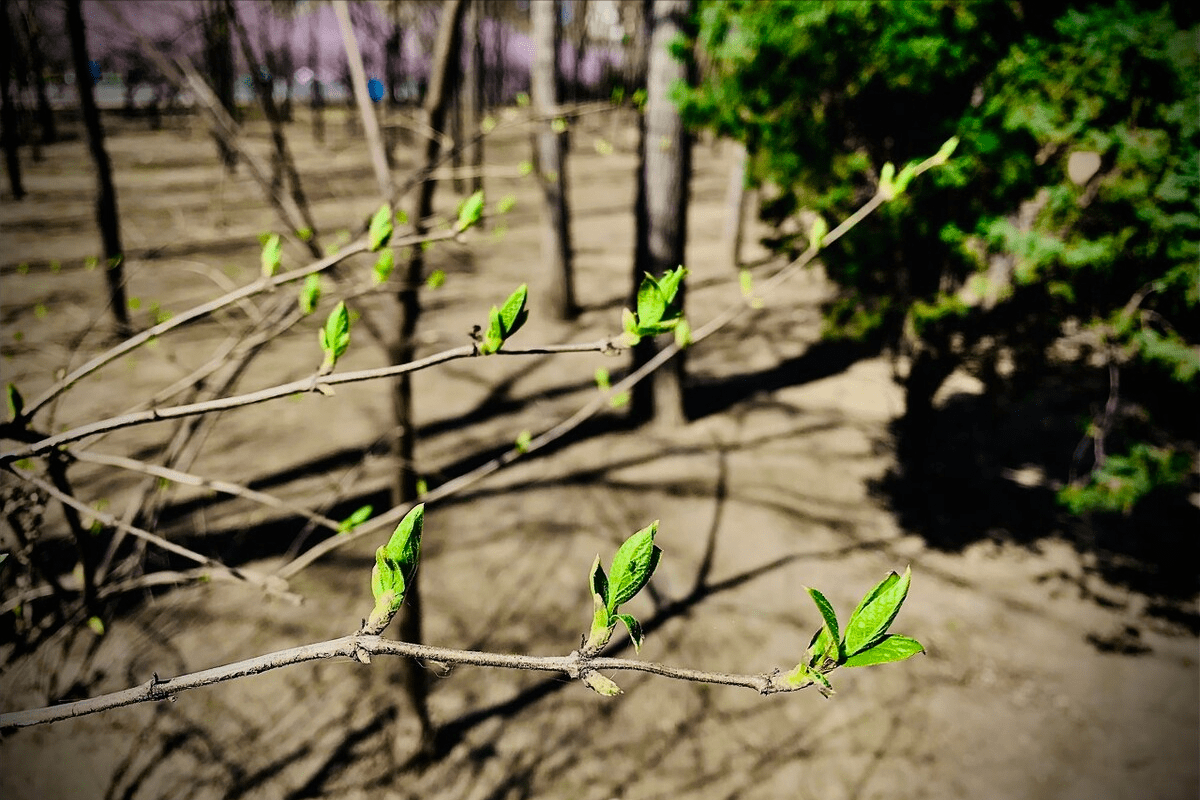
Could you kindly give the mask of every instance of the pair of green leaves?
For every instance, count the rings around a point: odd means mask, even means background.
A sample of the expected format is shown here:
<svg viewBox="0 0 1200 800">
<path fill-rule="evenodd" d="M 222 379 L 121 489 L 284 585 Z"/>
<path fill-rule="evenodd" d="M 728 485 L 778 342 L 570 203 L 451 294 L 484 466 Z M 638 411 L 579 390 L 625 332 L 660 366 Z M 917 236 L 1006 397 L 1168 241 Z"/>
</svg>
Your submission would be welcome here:
<svg viewBox="0 0 1200 800">
<path fill-rule="evenodd" d="M 622 322 L 623 331 L 622 342 L 627 348 L 638 344 L 643 337 L 652 336 L 667 332 L 674 332 L 677 343 L 682 347 L 690 343 L 691 334 L 689 325 L 682 315 L 682 304 L 679 300 L 678 294 L 683 279 L 688 272 L 681 266 L 666 273 L 657 280 L 647 272 L 638 290 L 636 314 L 628 309 L 623 309 Z"/>
<path fill-rule="evenodd" d="M 907 568 L 902 578 L 893 571 L 865 595 L 851 616 L 844 633 L 840 635 L 838 620 L 832 606 L 821 592 L 811 588 L 807 589 L 822 616 L 823 626 L 813 635 L 807 655 L 788 676 L 789 683 L 798 686 L 817 683 L 822 694 L 828 695 L 834 691 L 825 675 L 838 667 L 858 667 L 901 661 L 925 650 L 920 643 L 908 637 L 887 632 L 906 598 L 911 579 L 911 570 Z"/>
<path fill-rule="evenodd" d="M 633 534 L 620 547 L 614 557 L 607 577 L 600 563 L 598 554 L 591 569 L 590 586 L 594 607 L 593 620 L 588 639 L 582 650 L 583 655 L 596 655 L 607 645 L 619 620 L 625 625 L 637 651 L 644 638 L 641 625 L 632 615 L 619 613 L 620 606 L 632 599 L 647 583 L 658 565 L 662 550 L 653 543 L 660 522 L 657 521 Z"/>
<path fill-rule="evenodd" d="M 376 550 L 376 562 L 372 570 L 371 587 L 375 605 L 361 632 L 368 635 L 377 635 L 385 629 L 402 605 L 408 588 L 414 581 L 419 560 L 421 540 L 423 529 L 424 504 L 418 504 L 409 511 L 396 528 L 388 542 Z"/>
<path fill-rule="evenodd" d="M 508 298 L 500 309 L 493 305 L 490 311 L 488 328 L 482 335 L 478 345 L 478 352 L 482 355 L 490 355 L 499 351 L 507 339 L 520 329 L 528 317 L 526 305 L 528 291 L 526 284 L 521 284 Z"/>
</svg>

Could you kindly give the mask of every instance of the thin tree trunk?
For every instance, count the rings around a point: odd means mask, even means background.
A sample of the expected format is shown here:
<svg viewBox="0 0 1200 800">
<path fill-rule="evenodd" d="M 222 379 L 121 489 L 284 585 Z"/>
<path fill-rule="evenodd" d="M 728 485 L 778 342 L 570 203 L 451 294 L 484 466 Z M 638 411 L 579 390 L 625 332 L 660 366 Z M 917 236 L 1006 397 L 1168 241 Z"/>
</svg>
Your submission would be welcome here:
<svg viewBox="0 0 1200 800">
<path fill-rule="evenodd" d="M 483 140 L 475 138 L 476 132 L 480 130 L 482 116 L 483 98 L 481 75 L 481 64 L 483 57 L 480 34 L 480 5 L 482 0 L 469 0 L 465 15 L 463 49 L 466 55 L 465 73 L 460 84 L 462 107 L 463 127 L 471 141 L 466 150 L 464 160 L 470 169 L 469 192 L 473 193 L 483 189 Z"/>
<path fill-rule="evenodd" d="M 115 321 L 117 336 L 128 337 L 131 333 L 124 282 L 123 251 L 120 235 L 116 192 L 112 179 L 111 163 L 104 145 L 104 135 L 99 112 L 93 94 L 93 80 L 87 52 L 86 33 L 81 11 L 81 0 L 66 0 L 66 20 L 83 119 L 87 130 L 89 146 L 96 171 L 97 190 L 96 211 L 106 259 L 106 276 L 111 306 Z"/>
<path fill-rule="evenodd" d="M 686 227 L 691 169 L 691 140 L 677 109 L 667 95 L 675 81 L 689 80 L 689 68 L 671 55 L 668 47 L 682 33 L 692 7 L 691 0 L 659 0 L 649 4 L 646 17 L 650 22 L 646 104 L 639 153 L 636 261 L 633 278 L 633 296 L 645 274 L 657 276 L 685 264 Z M 662 427 L 680 427 L 686 420 L 683 391 L 684 365 L 683 351 L 637 386 L 633 393 L 631 411 L 638 420 L 652 419 Z M 633 350 L 633 370 L 651 360 L 658 349 L 656 343 L 647 337 Z M 680 285 L 678 302 L 683 305 L 685 288 Z"/>
<path fill-rule="evenodd" d="M 324 102 L 320 80 L 320 46 L 318 37 L 319 25 L 319 16 L 315 11 L 311 16 L 309 55 L 313 74 L 311 85 L 312 134 L 315 141 L 324 145 L 325 137 L 325 129 L 323 112 Z"/>
<path fill-rule="evenodd" d="M 26 0 L 21 9 L 20 14 L 28 43 L 31 66 L 34 76 L 34 82 L 36 94 L 38 123 L 41 130 L 40 143 L 46 145 L 57 141 L 57 134 L 53 111 L 50 105 L 46 91 L 45 70 L 40 38 L 41 32 L 34 8 L 30 0 Z"/>
<path fill-rule="evenodd" d="M 237 16 L 232 0 L 226 0 L 226 8 L 231 28 L 237 35 L 243 56 L 253 76 L 256 92 L 271 130 L 274 156 L 273 181 L 287 177 L 292 199 L 302 218 L 309 235 L 303 238 L 313 258 L 321 258 L 322 254 L 316 240 L 316 226 L 311 214 L 299 175 L 287 144 L 282 122 L 273 97 L 273 76 L 265 76 L 251 46 L 245 27 Z M 272 185 L 273 194 L 278 187 Z M 275 179 L 277 169 L 279 177 Z"/>
<path fill-rule="evenodd" d="M 203 25 L 205 66 L 212 81 L 213 91 L 231 118 L 240 121 L 234 90 L 235 82 L 233 54 L 228 8 L 222 0 L 211 0 L 204 9 Z M 237 154 L 222 137 L 212 132 L 223 165 L 229 174 L 234 174 L 237 164 Z"/>
<path fill-rule="evenodd" d="M 432 131 L 444 130 L 449 91 L 458 54 L 459 32 L 465 4 L 463 0 L 443 0 L 440 26 L 435 44 L 427 90 L 425 95 L 422 122 Z M 393 408 L 395 428 L 392 451 L 397 471 L 392 493 L 393 505 L 411 504 L 418 499 L 412 386 L 409 373 L 404 373 L 393 382 Z M 400 317 L 398 335 L 389 348 L 391 364 L 411 362 L 415 355 L 415 337 L 420 311 L 419 287 L 423 284 L 424 250 L 418 246 L 412 248 L 402 290 L 398 294 Z M 421 738 L 416 755 L 421 758 L 430 758 L 436 750 L 435 732 L 428 708 L 428 674 L 416 661 L 405 659 L 401 667 L 403 685 L 421 727 Z M 409 589 L 397 623 L 401 640 L 416 643 L 423 641 L 420 589 L 420 575 Z M 435 181 L 427 179 L 416 188 L 411 201 L 409 218 L 416 234 L 425 233 L 425 219 L 431 215 Z M 440 137 L 427 136 L 422 167 L 429 172 L 440 157 Z"/>
<path fill-rule="evenodd" d="M 540 123 L 536 134 L 535 155 L 536 170 L 543 190 L 545 217 L 544 225 L 543 256 L 548 274 L 548 305 L 561 320 L 575 319 L 579 312 L 574 290 L 572 250 L 566 172 L 566 132 L 554 131 L 555 120 L 547 119 Z M 558 20 L 560 7 L 558 0 L 539 2 L 531 5 L 532 36 L 534 48 L 534 61 L 531 76 L 531 97 L 534 113 L 540 116 L 554 115 L 558 110 L 557 78 L 560 24 Z"/>
<path fill-rule="evenodd" d="M 732 146 L 736 147 L 735 162 L 730 177 L 726 198 L 726 223 L 724 240 L 728 249 L 729 262 L 735 270 L 741 267 L 741 253 L 744 236 L 745 219 L 749 195 L 746 185 L 748 154 L 743 144 L 735 142 Z"/>
<path fill-rule="evenodd" d="M 26 193 L 22 181 L 19 152 L 18 117 L 11 88 L 11 55 L 13 51 L 12 30 L 8 23 L 9 15 L 8 0 L 0 0 L 0 11 L 3 17 L 3 29 L 0 33 L 0 123 L 6 164 L 11 192 L 16 200 L 22 200 Z"/>
</svg>

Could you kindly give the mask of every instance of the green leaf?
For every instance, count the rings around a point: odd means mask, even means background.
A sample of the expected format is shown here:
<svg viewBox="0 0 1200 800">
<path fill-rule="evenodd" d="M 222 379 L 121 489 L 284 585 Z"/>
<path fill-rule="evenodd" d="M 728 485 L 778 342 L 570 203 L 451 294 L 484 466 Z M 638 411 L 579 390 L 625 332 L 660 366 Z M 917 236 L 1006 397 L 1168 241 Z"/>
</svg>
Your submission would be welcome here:
<svg viewBox="0 0 1200 800">
<path fill-rule="evenodd" d="M 488 115 L 480 122 L 480 130 L 484 135 L 488 134 L 496 128 L 497 122 L 493 116 Z"/>
<path fill-rule="evenodd" d="M 349 317 L 344 301 L 340 301 L 328 316 L 325 325 L 319 332 L 320 344 L 326 356 L 325 367 L 332 368 L 338 359 L 346 352 L 350 339 L 349 328 L 350 324 Z"/>
<path fill-rule="evenodd" d="M 464 200 L 459 206 L 457 222 L 455 228 L 456 232 L 462 232 L 475 225 L 480 221 L 485 203 L 485 192 L 481 189 Z"/>
<path fill-rule="evenodd" d="M 518 167 L 519 173 L 522 177 L 526 177 L 533 173 L 533 165 L 531 161 L 521 161 Z"/>
<path fill-rule="evenodd" d="M 304 242 L 310 241 L 315 236 L 313 229 L 309 227 L 305 227 L 297 230 L 296 233 L 298 237 Z"/>
<path fill-rule="evenodd" d="M 21 415 L 24 409 L 24 401 L 23 397 L 17 388 L 13 383 L 8 383 L 6 387 L 7 401 L 9 411 L 12 420 L 17 420 Z"/>
<path fill-rule="evenodd" d="M 894 181 L 894 189 L 896 194 L 903 193 L 914 176 L 917 165 L 917 162 L 909 162 L 901 171 Z"/>
<path fill-rule="evenodd" d="M 305 315 L 311 314 L 318 305 L 321 293 L 321 287 L 320 278 L 317 273 L 312 273 L 307 276 L 304 283 L 301 288 L 298 299 L 299 306 Z"/>
<path fill-rule="evenodd" d="M 494 306 L 489 311 L 489 325 L 479 346 L 479 351 L 483 356 L 497 353 L 503 344 L 503 325 L 500 315 L 500 310 Z"/>
<path fill-rule="evenodd" d="M 637 594 L 646 584 L 656 568 L 661 556 L 661 550 L 653 542 L 660 521 L 656 521 L 630 536 L 620 547 L 614 557 L 610 571 L 610 591 L 607 597 L 607 610 L 611 614 Z"/>
<path fill-rule="evenodd" d="M 823 622 L 823 627 L 813 648 L 813 655 L 819 659 L 827 655 L 839 663 L 844 659 L 844 653 L 841 648 L 840 640 L 839 625 L 834 609 L 825 596 L 819 591 L 813 588 L 807 588 L 808 593 L 820 612 Z"/>
<path fill-rule="evenodd" d="M 345 533 L 352 530 L 367 520 L 373 512 L 373 506 L 368 504 L 359 508 L 348 517 L 340 522 L 338 528 L 338 533 Z"/>
<path fill-rule="evenodd" d="M 610 640 L 616 624 L 611 618 L 604 599 L 601 594 L 593 592 L 593 618 L 588 638 L 582 649 L 584 654 L 594 655 L 602 650 Z M 597 574 L 594 569 L 592 577 L 594 585 L 597 581 Z M 596 568 L 598 568 L 599 561 L 597 556 Z M 601 570 L 600 577 L 604 576 Z"/>
<path fill-rule="evenodd" d="M 439 269 L 434 269 L 427 278 L 425 282 L 426 287 L 430 289 L 437 289 L 444 285 L 446 276 L 445 270 Z"/>
<path fill-rule="evenodd" d="M 644 639 L 644 633 L 641 625 L 639 621 L 631 615 L 627 614 L 615 614 L 614 619 L 621 621 L 627 629 L 635 648 L 635 652 L 640 652 L 640 647 Z"/>
<path fill-rule="evenodd" d="M 880 639 L 876 644 L 849 657 L 841 665 L 847 667 L 856 667 L 895 662 L 904 660 L 916 654 L 925 652 L 923 646 L 915 640 L 908 637 L 896 634 L 889 634 Z"/>
<path fill-rule="evenodd" d="M 639 329 L 650 329 L 660 321 L 665 311 L 667 302 L 657 280 L 647 272 L 641 283 L 637 297 L 637 317 Z"/>
<path fill-rule="evenodd" d="M 527 284 L 521 284 L 508 298 L 500 310 L 500 316 L 503 327 L 503 336 L 506 340 L 521 328 L 528 316 L 526 305 L 528 291 Z"/>
<path fill-rule="evenodd" d="M 270 233 L 263 243 L 261 255 L 261 271 L 264 278 L 269 278 L 276 274 L 281 263 L 282 249 L 282 240 L 278 234 Z"/>
<path fill-rule="evenodd" d="M 530 102 L 530 97 L 528 93 L 524 92 L 519 92 L 516 96 L 515 100 L 518 107 L 522 107 L 523 108 L 529 106 Z"/>
<path fill-rule="evenodd" d="M 907 567 L 904 575 L 893 581 L 887 579 L 869 593 L 847 624 L 844 645 L 844 652 L 847 657 L 855 655 L 871 646 L 886 632 L 898 613 L 906 597 L 911 580 L 911 569 Z M 884 583 L 889 584 L 884 588 L 880 588 Z"/>
<path fill-rule="evenodd" d="M 743 297 L 749 298 L 753 296 L 753 277 L 751 273 L 748 269 L 742 268 L 739 272 L 739 284 Z"/>
<path fill-rule="evenodd" d="M 516 195 L 510 194 L 501 198 L 498 202 L 496 208 L 497 213 L 502 215 L 510 212 L 515 206 L 517 202 Z"/>
<path fill-rule="evenodd" d="M 103 636 L 105 633 L 105 625 L 101 618 L 97 616 L 92 616 L 87 619 L 87 625 L 94 634 L 98 636 Z"/>
<path fill-rule="evenodd" d="M 373 268 L 373 273 L 372 280 L 375 285 L 381 285 L 389 279 L 394 269 L 395 263 L 395 251 L 389 248 L 385 248 L 381 250 Z"/>
<path fill-rule="evenodd" d="M 659 279 L 658 284 L 664 300 L 668 306 L 674 302 L 683 279 L 687 275 L 687 271 L 684 267 L 680 266 L 675 269 L 667 272 Z"/>
<path fill-rule="evenodd" d="M 881 169 L 878 188 L 878 193 L 886 200 L 890 200 L 894 198 L 896 194 L 896 189 L 894 184 L 895 168 L 893 162 L 887 162 Z"/>
<path fill-rule="evenodd" d="M 363 630 L 377 634 L 384 629 L 401 606 L 407 590 L 415 578 L 419 560 L 421 539 L 423 528 L 424 504 L 418 504 L 411 509 L 398 525 L 387 543 L 376 550 L 376 565 L 372 568 L 371 587 L 376 604 Z"/>
<path fill-rule="evenodd" d="M 808 241 L 810 249 L 818 249 L 822 247 L 824 243 L 824 238 L 829 231 L 828 224 L 822 216 L 818 214 L 815 217 L 809 232 L 809 239 Z"/>
<path fill-rule="evenodd" d="M 566 119 L 562 117 L 557 117 L 551 121 L 551 130 L 557 134 L 562 134 L 566 132 L 568 127 Z"/>
<path fill-rule="evenodd" d="M 515 441 L 515 447 L 521 454 L 527 453 L 532 440 L 531 432 L 527 430 L 523 430 L 517 437 Z"/>
<path fill-rule="evenodd" d="M 383 204 L 372 217 L 369 227 L 368 237 L 369 241 L 368 248 L 371 252 L 377 251 L 386 245 L 390 239 L 393 232 L 393 213 L 389 205 Z"/>
<path fill-rule="evenodd" d="M 409 218 L 406 211 L 402 209 L 398 209 L 395 214 L 395 218 L 396 224 L 401 225 L 408 225 Z"/>
<path fill-rule="evenodd" d="M 834 689 L 826 677 L 820 671 L 810 668 L 807 664 L 801 663 L 786 676 L 787 683 L 794 687 L 801 688 L 810 684 L 818 684 L 819 691 L 826 697 L 834 693 Z"/>
</svg>

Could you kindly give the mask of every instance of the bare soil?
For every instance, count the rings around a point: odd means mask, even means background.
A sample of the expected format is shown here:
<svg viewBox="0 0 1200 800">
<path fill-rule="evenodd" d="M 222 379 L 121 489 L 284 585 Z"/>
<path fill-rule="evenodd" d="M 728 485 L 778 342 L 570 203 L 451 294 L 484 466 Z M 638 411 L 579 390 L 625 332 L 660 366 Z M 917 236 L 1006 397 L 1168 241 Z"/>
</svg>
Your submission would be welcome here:
<svg viewBox="0 0 1200 800">
<path fill-rule="evenodd" d="M 772 697 L 630 673 L 613 674 L 625 694 L 607 700 L 557 675 L 462 668 L 434 678 L 431 702 L 445 756 L 421 771 L 404 767 L 414 730 L 393 660 L 307 664 L 182 694 L 173 702 L 137 706 L 13 733 L 0 741 L 0 796 L 7 798 L 703 798 L 1196 798 L 1200 789 L 1200 695 L 1194 595 L 1177 607 L 1182 624 L 1152 613 L 1155 595 L 1098 582 L 1078 548 L 1051 526 L 942 546 L 921 529 L 905 527 L 877 487 L 895 465 L 890 426 L 904 405 L 886 358 L 829 359 L 819 345 L 819 303 L 832 291 L 819 272 L 809 272 L 766 299 L 764 307 L 688 353 L 699 414 L 682 430 L 626 430 L 617 411 L 547 454 L 520 462 L 428 511 L 422 573 L 427 640 L 445 646 L 534 654 L 569 653 L 590 621 L 585 576 L 594 556 L 656 518 L 665 555 L 649 594 L 629 606 L 650 628 L 639 658 L 714 670 L 758 673 L 794 665 L 819 620 L 802 587 L 820 587 L 844 616 L 888 569 L 913 568 L 913 589 L 895 628 L 926 643 L 929 654 L 898 665 L 836 672 L 832 700 L 811 692 Z M 569 169 L 582 317 L 566 324 L 544 314 L 537 189 L 514 168 L 530 153 L 524 132 L 498 134 L 488 147 L 488 196 L 517 195 L 515 211 L 463 244 L 438 245 L 429 254 L 447 283 L 423 295 L 422 354 L 457 345 L 518 282 L 531 283 L 532 315 L 520 343 L 587 341 L 616 332 L 630 279 L 634 158 L 629 125 L 605 116 L 577 127 Z M 369 610 L 372 541 L 339 550 L 293 579 L 304 605 L 278 603 L 245 585 L 217 582 L 144 596 L 98 638 L 85 629 L 66 634 L 0 673 L 0 704 L 9 711 L 123 688 L 353 631 Z M 176 312 L 252 278 L 258 269 L 258 233 L 277 225 L 246 173 L 224 177 L 198 121 L 172 117 L 162 132 L 112 117 L 108 123 L 137 321 L 146 325 L 152 303 Z M 0 204 L 3 377 L 32 399 L 64 368 L 109 345 L 102 276 L 83 265 L 99 248 L 91 207 L 93 188 L 84 142 L 51 145 L 42 163 L 25 163 L 30 198 Z M 192 469 L 340 514 L 384 498 L 392 467 L 377 446 L 391 425 L 386 385 L 370 383 L 224 413 Z M 597 366 L 620 373 L 626 359 L 589 354 L 457 362 L 415 376 L 421 432 L 417 467 L 433 486 L 512 442 L 522 430 L 541 431 L 589 400 Z M 64 395 L 47 427 L 71 426 L 127 410 L 205 361 L 245 311 L 234 310 L 181 330 L 113 364 Z M 263 571 L 280 563 L 301 526 L 251 505 L 178 488 L 159 532 Z M 730 153 L 704 143 L 697 148 L 689 225 L 689 316 L 699 324 L 741 297 L 722 239 Z M 363 145 L 338 121 L 322 146 L 297 122 L 290 135 L 325 242 L 359 225 L 378 203 Z M 242 382 L 245 391 L 308 375 L 319 361 L 314 318 L 267 350 Z M 121 513 L 139 477 L 80 464 L 70 473 L 83 498 Z M 171 427 L 159 423 L 108 435 L 94 449 L 153 460 Z M 358 329 L 345 369 L 382 365 L 386 354 Z M 390 300 L 376 297 L 359 306 L 386 320 Z M 978 391 L 968 379 L 955 378 L 947 399 Z M 438 203 L 451 212 L 457 197 L 445 182 Z M 594 147 L 599 136 L 618 145 L 608 156 Z M 46 535 L 63 535 L 52 514 Z"/>
</svg>

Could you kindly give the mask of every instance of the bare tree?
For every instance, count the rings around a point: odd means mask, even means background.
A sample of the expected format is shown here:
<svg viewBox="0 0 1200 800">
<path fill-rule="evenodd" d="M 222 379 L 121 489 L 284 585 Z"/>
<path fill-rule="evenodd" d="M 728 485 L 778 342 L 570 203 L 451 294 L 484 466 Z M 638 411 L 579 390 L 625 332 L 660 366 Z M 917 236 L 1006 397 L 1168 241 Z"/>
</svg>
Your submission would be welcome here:
<svg viewBox="0 0 1200 800">
<path fill-rule="evenodd" d="M 241 117 L 234 93 L 235 75 L 229 9 L 223 0 L 209 0 L 201 5 L 201 27 L 204 43 L 204 64 L 211 80 L 214 93 L 233 120 L 240 122 Z M 237 160 L 236 152 L 219 136 L 213 133 L 223 166 L 231 174 L 236 170 Z"/>
<path fill-rule="evenodd" d="M 92 69 L 88 56 L 85 28 L 81 10 L 81 0 L 66 0 L 66 24 L 70 41 L 82 116 L 88 135 L 89 147 L 96 171 L 97 190 L 96 211 L 106 259 L 106 275 L 111 307 L 115 320 L 117 336 L 128 337 L 131 333 L 124 282 L 123 249 L 120 234 L 116 191 L 112 178 L 111 163 L 105 147 L 104 134 L 99 112 L 94 99 Z"/>
<path fill-rule="evenodd" d="M 646 272 L 656 277 L 685 263 L 686 225 L 691 169 L 691 140 L 677 108 L 667 96 L 673 83 L 690 79 L 688 65 L 672 57 L 669 47 L 685 31 L 693 0 L 647 0 L 646 18 L 648 22 L 647 94 L 639 148 L 639 159 L 633 287 L 634 297 Z M 686 418 L 683 401 L 684 360 L 682 352 L 633 390 L 631 412 L 638 420 L 652 420 L 666 427 L 682 425 Z M 658 350 L 654 340 L 647 337 L 633 349 L 633 370 L 648 362 Z M 681 285 L 677 301 L 682 305 L 684 289 Z"/>
<path fill-rule="evenodd" d="M 562 119 L 549 119 L 559 111 L 557 84 L 560 34 L 560 2 L 553 0 L 531 4 L 531 15 L 534 61 L 531 76 L 531 96 L 534 112 L 545 118 L 535 136 L 535 166 L 543 192 L 545 216 L 543 255 L 548 271 L 548 305 L 561 320 L 573 319 L 579 312 L 574 290 L 572 250 L 566 172 L 567 133 Z"/>
<path fill-rule="evenodd" d="M 46 91 L 45 68 L 45 58 L 43 54 L 41 39 L 41 29 L 36 12 L 36 6 L 29 0 L 25 0 L 20 6 L 19 14 L 27 45 L 36 96 L 38 124 L 41 129 L 40 144 L 45 145 L 57 141 L 57 132 L 53 113 Z"/>
<path fill-rule="evenodd" d="M 481 76 L 483 55 L 480 31 L 480 6 L 483 0 L 468 0 L 464 22 L 463 35 L 464 69 L 459 91 L 460 109 L 463 126 L 470 141 L 465 148 L 464 159 L 471 171 L 467 192 L 473 193 L 483 188 L 483 141 L 472 137 L 480 128 L 484 98 Z"/>
</svg>

